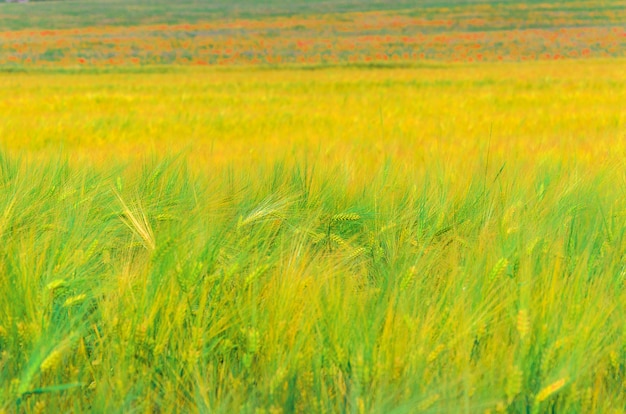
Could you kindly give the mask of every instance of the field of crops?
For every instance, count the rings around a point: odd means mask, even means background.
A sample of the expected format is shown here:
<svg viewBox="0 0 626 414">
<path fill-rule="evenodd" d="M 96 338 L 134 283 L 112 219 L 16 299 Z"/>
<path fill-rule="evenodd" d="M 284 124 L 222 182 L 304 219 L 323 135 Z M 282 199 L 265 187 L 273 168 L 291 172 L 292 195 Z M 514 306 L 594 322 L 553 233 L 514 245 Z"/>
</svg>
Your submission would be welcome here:
<svg viewBox="0 0 626 414">
<path fill-rule="evenodd" d="M 623 413 L 626 402 L 626 6 L 623 1 L 504 2 L 306 1 L 168 2 L 163 0 L 0 3 L 0 413 L 112 412 L 303 413 Z"/>
<path fill-rule="evenodd" d="M 503 4 L 450 5 L 436 7 L 365 11 L 354 6 L 340 13 L 326 9 L 300 14 L 270 14 L 261 18 L 252 14 L 225 12 L 207 21 L 198 20 L 198 10 L 188 10 L 184 21 L 164 15 L 162 23 L 155 25 L 153 16 L 136 18 L 131 26 L 123 25 L 112 14 L 100 17 L 101 26 L 83 26 L 80 21 L 60 19 L 43 29 L 27 28 L 0 33 L 1 65 L 8 67 L 40 67 L 82 65 L 105 67 L 125 65 L 199 65 L 324 64 L 386 62 L 420 62 L 432 60 L 450 62 L 556 60 L 568 58 L 623 57 L 626 51 L 626 1 L 601 2 L 594 0 L 569 4 L 535 4 L 515 3 Z M 34 17 L 19 16 L 27 21 Z"/>
</svg>

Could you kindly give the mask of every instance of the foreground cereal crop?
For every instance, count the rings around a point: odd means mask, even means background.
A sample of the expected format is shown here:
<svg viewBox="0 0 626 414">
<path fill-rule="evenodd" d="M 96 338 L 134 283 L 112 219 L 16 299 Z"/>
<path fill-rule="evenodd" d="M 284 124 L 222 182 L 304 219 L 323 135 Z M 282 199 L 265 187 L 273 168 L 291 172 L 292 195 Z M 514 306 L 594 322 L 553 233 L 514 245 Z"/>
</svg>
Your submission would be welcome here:
<svg viewBox="0 0 626 414">
<path fill-rule="evenodd" d="M 176 8 L 163 2 L 91 2 L 0 4 L 0 161 L 0 413 L 88 412 L 399 413 L 621 413 L 626 405 L 626 144 L 626 81 L 622 2 L 433 4 L 339 2 L 331 13 L 321 1 L 292 5 L 275 0 L 264 7 L 244 0 L 232 4 L 184 2 Z"/>
</svg>

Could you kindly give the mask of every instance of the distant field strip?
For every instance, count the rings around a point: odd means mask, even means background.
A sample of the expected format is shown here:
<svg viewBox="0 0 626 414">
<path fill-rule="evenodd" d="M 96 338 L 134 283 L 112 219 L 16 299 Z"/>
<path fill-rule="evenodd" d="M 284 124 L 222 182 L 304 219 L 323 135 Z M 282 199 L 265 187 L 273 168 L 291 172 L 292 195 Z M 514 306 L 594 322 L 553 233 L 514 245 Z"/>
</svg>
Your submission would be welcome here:
<svg viewBox="0 0 626 414">
<path fill-rule="evenodd" d="M 192 149 L 191 159 L 222 163 L 273 159 L 295 152 L 313 152 L 331 159 L 354 158 L 362 165 L 392 156 L 396 163 L 415 163 L 424 158 L 460 163 L 477 158 L 490 147 L 491 154 L 530 160 L 574 159 L 596 165 L 601 161 L 618 161 L 624 155 L 626 119 L 626 61 L 620 60 L 566 62 L 537 62 L 382 69 L 277 70 L 184 68 L 172 69 L 170 73 L 136 73 L 0 74 L 0 91 L 6 99 L 0 100 L 0 145 L 12 152 L 27 151 L 32 155 L 61 151 L 72 157 L 106 158 L 113 157 L 131 158 L 144 151 L 159 153 Z"/>
<path fill-rule="evenodd" d="M 113 17 L 105 19 L 110 24 L 103 26 L 70 25 L 73 18 L 68 5 L 58 6 L 60 10 L 53 9 L 44 24 L 27 15 L 21 17 L 25 22 L 23 27 L 3 31 L 0 24 L 0 66 L 5 69 L 31 67 L 172 65 L 197 65 L 360 64 L 376 62 L 398 63 L 432 61 L 457 62 L 546 60 L 626 57 L 626 2 L 608 2 L 589 1 L 580 3 L 451 5 L 446 7 L 407 7 L 394 10 L 329 12 L 326 8 L 316 14 L 294 12 L 288 15 L 257 16 L 237 13 L 223 17 L 197 13 L 207 19 L 175 23 L 177 19 L 143 17 L 121 24 Z M 0 22 L 18 11 L 19 5 L 0 5 Z M 35 12 L 44 5 L 31 5 Z M 5 27 L 14 26 L 8 20 Z"/>
</svg>

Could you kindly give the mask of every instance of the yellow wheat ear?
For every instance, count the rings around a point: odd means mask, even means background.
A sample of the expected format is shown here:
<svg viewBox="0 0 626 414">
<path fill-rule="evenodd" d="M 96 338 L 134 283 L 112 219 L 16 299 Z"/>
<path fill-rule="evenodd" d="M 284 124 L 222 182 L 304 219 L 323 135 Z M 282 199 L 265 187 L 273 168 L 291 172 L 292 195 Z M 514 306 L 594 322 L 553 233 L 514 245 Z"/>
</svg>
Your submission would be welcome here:
<svg viewBox="0 0 626 414">
<path fill-rule="evenodd" d="M 146 216 L 139 206 L 137 209 L 137 213 L 133 212 L 124 201 L 119 193 L 114 188 L 113 191 L 121 205 L 123 209 L 123 213 L 122 220 L 126 226 L 130 228 L 141 240 L 143 245 L 149 250 L 154 250 L 156 246 L 154 235 L 152 229 Z"/>
<path fill-rule="evenodd" d="M 350 221 L 357 221 L 361 219 L 360 215 L 356 213 L 341 213 L 335 215 L 331 217 L 331 221 L 335 222 Z"/>
<path fill-rule="evenodd" d="M 526 338 L 530 331 L 531 327 L 531 323 L 529 315 L 527 309 L 519 309 L 516 320 L 516 327 L 520 337 L 522 340 Z"/>
<path fill-rule="evenodd" d="M 539 403 L 546 400 L 548 397 L 557 392 L 567 384 L 567 378 L 562 378 L 546 386 L 542 389 L 538 393 L 535 398 L 537 403 Z"/>
</svg>

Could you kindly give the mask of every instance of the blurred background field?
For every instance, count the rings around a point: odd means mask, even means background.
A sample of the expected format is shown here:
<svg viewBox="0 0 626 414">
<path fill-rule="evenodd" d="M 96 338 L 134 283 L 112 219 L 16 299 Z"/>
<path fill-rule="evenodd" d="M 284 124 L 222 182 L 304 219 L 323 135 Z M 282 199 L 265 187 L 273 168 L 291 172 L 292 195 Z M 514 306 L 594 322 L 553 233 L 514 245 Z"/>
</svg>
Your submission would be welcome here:
<svg viewBox="0 0 626 414">
<path fill-rule="evenodd" d="M 161 0 L 156 2 L 47 2 L 32 4 L 3 4 L 0 13 L 0 63 L 5 69 L 70 66 L 191 65 L 343 64 L 347 63 L 444 61 L 448 62 L 554 60 L 570 58 L 624 57 L 626 49 L 626 3 L 620 0 L 605 1 L 515 2 L 344 2 L 257 2 L 202 2 L 186 0 L 175 5 Z"/>
<path fill-rule="evenodd" d="M 1 100 L 0 141 L 9 152 L 43 156 L 60 151 L 73 158 L 128 159 L 147 152 L 162 153 L 190 150 L 190 159 L 222 165 L 232 162 L 264 162 L 294 154 L 313 153 L 327 160 L 367 165 L 391 158 L 395 164 L 422 165 L 435 162 L 475 164 L 491 146 L 491 156 L 516 161 L 575 160 L 594 168 L 604 168 L 606 161 L 619 161 L 624 154 L 626 83 L 625 60 L 502 63 L 454 66 L 430 65 L 397 68 L 259 69 L 170 68 L 162 72 L 154 70 L 105 73 L 0 73 L 0 86 L 6 99 Z"/>
<path fill-rule="evenodd" d="M 325 412 L 378 413 L 622 413 L 626 402 L 626 169 L 626 65 L 624 1 L 498 2 L 310 1 L 156 2 L 136 1 L 0 3 L 0 407 L 0 412 L 233 412 L 256 413 Z"/>
</svg>

